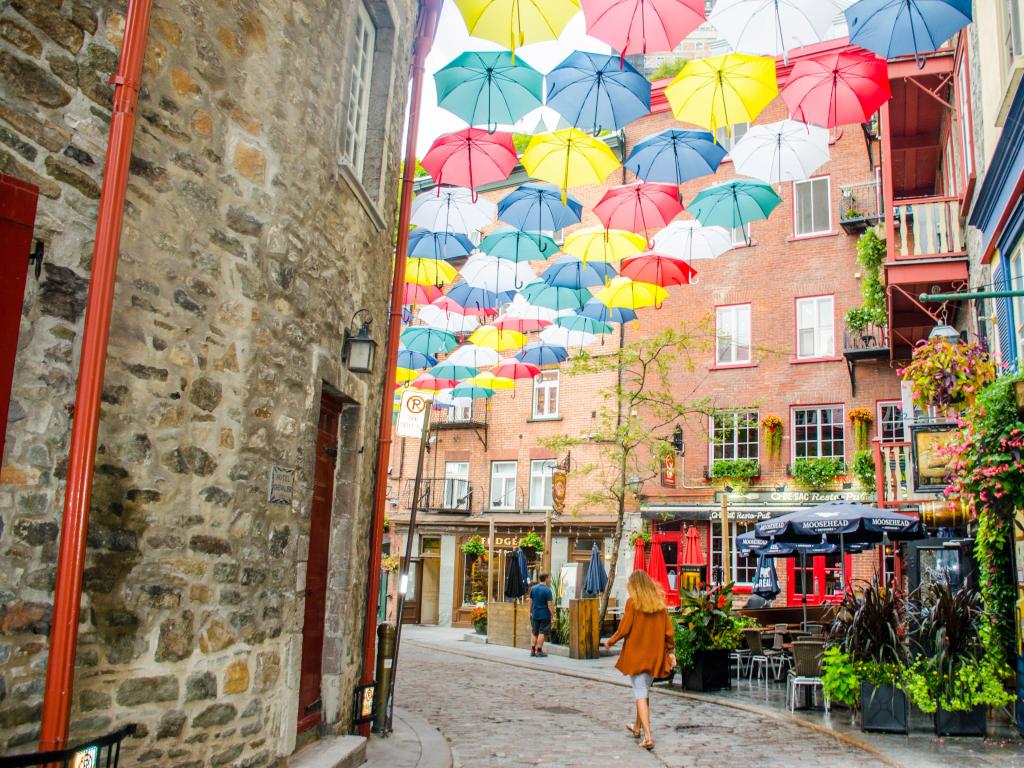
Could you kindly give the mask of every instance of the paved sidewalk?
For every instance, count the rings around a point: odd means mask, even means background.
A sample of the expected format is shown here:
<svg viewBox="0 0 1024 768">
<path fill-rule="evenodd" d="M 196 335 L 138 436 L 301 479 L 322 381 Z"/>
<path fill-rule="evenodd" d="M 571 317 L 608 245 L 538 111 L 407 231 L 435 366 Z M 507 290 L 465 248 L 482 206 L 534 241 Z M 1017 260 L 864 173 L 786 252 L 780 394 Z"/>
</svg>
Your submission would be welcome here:
<svg viewBox="0 0 1024 768">
<path fill-rule="evenodd" d="M 452 768 L 452 752 L 447 742 L 438 730 L 412 712 L 397 708 L 393 718 L 393 732 L 386 739 L 374 734 L 368 741 L 366 747 L 366 768 Z"/>
</svg>

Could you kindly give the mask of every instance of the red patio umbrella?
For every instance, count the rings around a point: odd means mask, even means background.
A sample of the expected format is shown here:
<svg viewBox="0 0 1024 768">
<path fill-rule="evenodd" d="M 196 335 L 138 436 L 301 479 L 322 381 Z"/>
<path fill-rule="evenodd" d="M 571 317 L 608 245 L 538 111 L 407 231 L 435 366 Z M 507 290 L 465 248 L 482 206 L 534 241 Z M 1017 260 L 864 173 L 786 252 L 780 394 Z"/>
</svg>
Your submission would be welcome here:
<svg viewBox="0 0 1024 768">
<path fill-rule="evenodd" d="M 698 530 L 694 526 L 690 526 L 686 531 L 684 548 L 682 560 L 682 565 L 697 566 L 706 566 L 706 555 L 700 545 L 700 538 Z"/>
<path fill-rule="evenodd" d="M 646 570 L 646 562 L 644 542 L 643 538 L 637 538 L 634 545 L 635 549 L 633 567 L 633 571 L 640 570 Z"/>
<path fill-rule="evenodd" d="M 876 110 L 891 97 L 887 61 L 863 49 L 822 54 L 797 61 L 781 94 L 793 119 L 826 127 L 868 122 Z"/>
<path fill-rule="evenodd" d="M 443 295 L 429 303 L 448 312 L 466 316 L 470 316 L 485 317 L 499 314 L 496 308 L 482 307 L 475 305 L 465 307 L 446 295 Z"/>
<path fill-rule="evenodd" d="M 684 209 L 678 198 L 678 187 L 670 184 L 639 182 L 610 188 L 593 208 L 594 212 L 607 229 L 616 229 L 639 233 L 662 228 Z"/>
<path fill-rule="evenodd" d="M 697 273 L 686 261 L 664 254 L 650 251 L 635 256 L 631 256 L 622 261 L 619 274 L 629 278 L 636 282 L 650 283 L 662 287 L 677 285 L 687 285 L 693 282 Z"/>
<path fill-rule="evenodd" d="M 609 44 L 623 56 L 636 53 L 659 53 L 670 52 L 688 35 L 706 20 L 705 0 L 581 0 L 588 34 Z"/>
<path fill-rule="evenodd" d="M 532 364 L 522 362 L 514 358 L 506 358 L 490 371 L 494 376 L 504 378 L 516 380 L 519 379 L 530 379 L 535 378 L 541 374 L 541 368 Z"/>
<path fill-rule="evenodd" d="M 663 589 L 667 592 L 669 589 L 668 577 L 662 547 L 659 543 L 652 542 L 650 559 L 647 566 L 647 572 L 656 583 L 660 584 Z"/>
<path fill-rule="evenodd" d="M 502 132 L 489 133 L 484 129 L 468 128 L 459 131 L 442 135 L 435 140 L 421 162 L 422 166 L 438 184 L 444 183 L 467 187 L 474 190 L 478 186 L 507 179 L 517 162 L 517 156 L 511 134 Z"/>
<path fill-rule="evenodd" d="M 438 287 L 431 285 L 422 285 L 406 283 L 403 289 L 403 304 L 412 305 L 430 304 L 439 298 L 443 295 L 442 291 Z"/>
<path fill-rule="evenodd" d="M 552 325 L 552 321 L 536 318 L 527 318 L 503 315 L 493 320 L 492 325 L 501 330 L 511 330 L 523 333 L 537 331 Z"/>
</svg>

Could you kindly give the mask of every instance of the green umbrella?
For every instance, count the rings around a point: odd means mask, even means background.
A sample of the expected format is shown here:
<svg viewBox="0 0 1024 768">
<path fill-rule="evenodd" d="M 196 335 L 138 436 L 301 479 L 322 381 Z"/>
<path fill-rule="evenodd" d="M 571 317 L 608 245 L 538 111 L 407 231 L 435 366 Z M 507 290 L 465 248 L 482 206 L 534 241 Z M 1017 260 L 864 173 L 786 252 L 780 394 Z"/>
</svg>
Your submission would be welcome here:
<svg viewBox="0 0 1024 768">
<path fill-rule="evenodd" d="M 479 249 L 485 253 L 496 258 L 517 262 L 546 260 L 552 256 L 558 251 L 558 247 L 552 238 L 540 234 L 530 233 L 515 229 L 503 227 L 490 234 L 481 241 Z"/>
<path fill-rule="evenodd" d="M 555 325 L 574 331 L 590 334 L 604 334 L 611 333 L 613 329 L 611 325 L 600 321 L 590 317 L 578 315 L 570 315 L 555 319 Z"/>
<path fill-rule="evenodd" d="M 441 379 L 446 379 L 460 381 L 477 376 L 480 372 L 477 368 L 468 366 L 451 363 L 445 361 L 439 363 L 428 370 L 429 375 Z"/>
<path fill-rule="evenodd" d="M 400 341 L 404 348 L 430 355 L 435 355 L 439 352 L 448 352 L 455 348 L 458 343 L 454 335 L 445 331 L 433 328 L 416 326 L 407 328 L 401 332 Z"/>
<path fill-rule="evenodd" d="M 559 311 L 566 310 L 577 310 L 583 307 L 593 296 L 589 290 L 583 289 L 574 289 L 551 286 L 542 281 L 529 284 L 519 292 L 530 305 Z"/>
<path fill-rule="evenodd" d="M 543 75 L 508 51 L 496 52 L 465 52 L 454 59 L 434 75 L 439 106 L 458 116 L 473 126 L 496 127 L 500 124 L 512 124 L 542 105 Z"/>
<path fill-rule="evenodd" d="M 721 226 L 729 228 L 741 227 L 754 220 L 766 219 L 773 209 L 782 202 L 780 198 L 768 184 L 743 180 L 734 180 L 726 183 L 710 187 L 697 194 L 686 208 L 703 226 Z"/>
<path fill-rule="evenodd" d="M 464 397 L 471 398 L 490 398 L 495 394 L 495 390 L 486 387 L 471 385 L 461 385 L 452 389 L 451 396 L 454 398 Z"/>
</svg>

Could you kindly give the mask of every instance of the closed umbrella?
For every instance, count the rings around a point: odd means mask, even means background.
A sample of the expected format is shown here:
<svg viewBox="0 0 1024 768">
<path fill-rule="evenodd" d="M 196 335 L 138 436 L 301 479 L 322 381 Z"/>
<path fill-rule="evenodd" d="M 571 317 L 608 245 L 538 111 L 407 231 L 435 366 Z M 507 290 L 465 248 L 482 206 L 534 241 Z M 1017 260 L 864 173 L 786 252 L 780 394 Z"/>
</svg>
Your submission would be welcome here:
<svg viewBox="0 0 1024 768">
<path fill-rule="evenodd" d="M 634 543 L 635 550 L 634 554 L 633 571 L 642 570 L 646 571 L 646 564 L 644 540 L 638 537 Z"/>
<path fill-rule="evenodd" d="M 548 236 L 538 233 L 533 233 L 507 227 L 503 227 L 496 230 L 483 239 L 480 244 L 479 249 L 490 256 L 517 263 L 522 262 L 546 260 L 554 255 L 558 250 L 556 243 Z"/>
<path fill-rule="evenodd" d="M 490 133 L 484 129 L 468 128 L 443 135 L 435 140 L 420 163 L 437 184 L 447 183 L 463 186 L 473 190 L 482 185 L 507 179 L 517 162 L 517 154 L 510 134 L 500 132 Z"/>
<path fill-rule="evenodd" d="M 494 127 L 513 124 L 541 105 L 543 94 L 543 75 L 522 60 L 516 58 L 509 52 L 469 52 L 462 53 L 434 74 L 438 106 L 456 115 L 472 126 Z"/>
<path fill-rule="evenodd" d="M 665 226 L 684 209 L 678 200 L 678 188 L 670 184 L 646 183 L 642 182 L 614 187 L 608 190 L 594 207 L 594 213 L 607 229 L 618 229 L 642 234 Z"/>
<path fill-rule="evenodd" d="M 416 228 L 409 235 L 408 257 L 413 258 L 424 258 L 449 260 L 467 256 L 471 253 L 474 247 L 471 241 L 464 235 L 460 233 L 447 231 L 437 232 L 424 228 Z"/>
<path fill-rule="evenodd" d="M 694 178 L 715 173 L 728 151 L 720 144 L 715 142 L 714 135 L 706 131 L 670 128 L 648 137 L 634 146 L 623 165 L 643 181 L 668 183 L 677 185 Z"/>
<path fill-rule="evenodd" d="M 735 52 L 785 58 L 787 50 L 822 42 L 835 18 L 844 8 L 833 0 L 719 0 L 708 19 Z"/>
<path fill-rule="evenodd" d="M 795 63 L 781 95 L 793 119 L 829 128 L 842 125 L 868 122 L 881 105 L 891 98 L 891 88 L 888 77 L 887 61 L 865 50 L 852 49 L 835 52 L 828 52 L 801 59 Z"/>
<path fill-rule="evenodd" d="M 784 120 L 778 122 L 754 126 L 733 146 L 730 155 L 737 173 L 752 177 L 769 184 L 779 184 L 784 181 L 797 181 L 807 179 L 823 164 L 829 160 L 828 131 L 824 128 L 791 120 Z"/>
<path fill-rule="evenodd" d="M 534 43 L 557 39 L 570 19 L 579 12 L 579 0 L 455 0 L 455 4 L 463 18 L 470 36 L 488 40 L 511 50 Z"/>
<path fill-rule="evenodd" d="M 567 196 L 563 204 L 561 197 L 561 190 L 551 183 L 531 182 L 520 186 L 508 194 L 498 202 L 498 215 L 501 220 L 521 230 L 537 233 L 544 232 L 554 232 L 579 223 L 582 216 L 582 204 L 571 196 Z"/>
<path fill-rule="evenodd" d="M 592 546 L 591 555 L 588 568 L 587 575 L 584 582 L 583 589 L 584 595 L 595 597 L 604 592 L 608 583 L 608 579 L 602 561 L 598 545 L 595 541 Z"/>
<path fill-rule="evenodd" d="M 563 200 L 567 200 L 566 190 L 574 186 L 601 184 L 615 170 L 620 167 L 619 161 L 609 147 L 603 141 L 573 128 L 569 128 L 533 137 L 520 159 L 527 173 L 534 178 L 556 184 L 563 192 Z"/>
<path fill-rule="evenodd" d="M 733 247 L 731 233 L 723 227 L 713 226 L 704 226 L 694 219 L 684 221 L 674 221 L 655 235 L 653 239 L 654 250 L 690 262 L 697 260 L 717 258 Z"/>
<path fill-rule="evenodd" d="M 704 22 L 706 17 L 704 0 L 581 0 L 588 34 L 607 43 L 624 56 L 633 54 L 666 53 L 675 49 L 680 42 Z"/>
<path fill-rule="evenodd" d="M 770 601 L 775 599 L 779 595 L 780 591 L 777 574 L 773 558 L 760 554 L 758 558 L 755 574 L 755 578 L 752 593 L 760 596 Z"/>
<path fill-rule="evenodd" d="M 916 57 L 921 53 L 934 50 L 972 21 L 972 0 L 860 0 L 845 10 L 851 44 L 858 45 L 887 59 L 912 54 Z"/>
<path fill-rule="evenodd" d="M 414 200 L 410 209 L 410 224 L 437 232 L 451 231 L 469 235 L 492 224 L 496 215 L 496 205 L 485 198 L 477 197 L 473 191 L 458 187 L 445 187 L 419 194 Z"/>
<path fill-rule="evenodd" d="M 547 74 L 546 105 L 559 113 L 573 126 L 583 131 L 597 133 L 603 130 L 617 130 L 650 112 L 651 82 L 632 66 L 616 56 L 575 50 Z"/>
<path fill-rule="evenodd" d="M 744 54 L 732 53 L 726 55 L 688 61 L 676 77 L 664 90 L 676 119 L 704 127 L 715 133 L 719 127 L 727 127 L 739 122 L 751 122 L 778 95 L 775 59 L 771 57 L 748 56 Z"/>
<path fill-rule="evenodd" d="M 647 568 L 648 575 L 667 592 L 669 587 L 667 571 L 661 544 L 652 541 L 650 558 Z"/>
<path fill-rule="evenodd" d="M 681 561 L 684 565 L 701 567 L 706 565 L 706 557 L 703 549 L 700 544 L 700 538 L 699 533 L 695 526 L 690 525 L 687 529 L 685 536 L 684 549 Z"/>
</svg>

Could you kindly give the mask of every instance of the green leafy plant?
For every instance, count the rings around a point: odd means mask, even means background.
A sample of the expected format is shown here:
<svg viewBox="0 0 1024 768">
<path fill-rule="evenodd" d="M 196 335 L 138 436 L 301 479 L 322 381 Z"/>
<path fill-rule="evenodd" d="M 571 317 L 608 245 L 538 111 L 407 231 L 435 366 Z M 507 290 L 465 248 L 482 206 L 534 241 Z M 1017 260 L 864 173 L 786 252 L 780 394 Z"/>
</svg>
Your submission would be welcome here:
<svg viewBox="0 0 1024 768">
<path fill-rule="evenodd" d="M 662 79 L 672 77 L 678 74 L 687 63 L 687 59 L 681 59 L 677 60 L 664 62 L 652 71 L 648 77 L 649 80 L 653 82 Z"/>
<path fill-rule="evenodd" d="M 538 552 L 542 552 L 544 549 L 544 539 L 539 536 L 535 531 L 530 531 L 519 539 L 518 545 L 522 548 L 532 549 Z"/>
<path fill-rule="evenodd" d="M 716 459 L 712 465 L 711 471 L 712 478 L 722 480 L 741 487 L 746 487 L 751 479 L 758 476 L 760 472 L 759 463 L 754 459 Z"/>
<path fill-rule="evenodd" d="M 695 652 L 701 650 L 733 650 L 739 647 L 743 629 L 748 626 L 748 621 L 732 613 L 733 585 L 729 584 L 690 591 L 682 591 L 680 595 L 680 612 L 674 620 L 677 663 L 684 669 L 693 667 Z"/>
<path fill-rule="evenodd" d="M 862 407 L 852 409 L 847 416 L 854 427 L 855 439 L 855 443 L 857 450 L 864 450 L 868 448 L 870 444 L 870 427 L 874 419 L 871 410 Z"/>
<path fill-rule="evenodd" d="M 852 465 L 852 473 L 864 490 L 873 493 L 876 489 L 876 468 L 873 454 L 871 450 L 860 450 L 855 453 Z"/>
<path fill-rule="evenodd" d="M 767 415 L 761 419 L 761 426 L 764 432 L 764 437 L 766 452 L 768 459 L 777 459 L 781 453 L 781 449 L 783 433 L 783 422 L 780 417 L 773 415 Z"/>
<path fill-rule="evenodd" d="M 863 270 L 863 275 L 861 283 L 862 305 L 846 312 L 846 324 L 849 330 L 856 332 L 862 331 L 870 325 L 884 326 L 888 319 L 886 292 L 881 277 L 881 270 L 886 254 L 886 246 L 884 237 L 880 237 L 877 228 L 869 228 L 859 238 L 857 244 L 857 259 Z M 848 213 L 849 218 L 856 218 Z"/>
<path fill-rule="evenodd" d="M 646 545 L 650 543 L 651 539 L 651 533 L 645 530 L 635 530 L 629 536 L 629 542 L 632 547 L 636 548 L 636 543 L 639 539 Z"/>
<path fill-rule="evenodd" d="M 839 458 L 798 458 L 793 467 L 793 476 L 802 486 L 816 490 L 823 490 L 830 486 L 836 478 L 842 475 L 845 469 L 843 460 Z"/>
<path fill-rule="evenodd" d="M 837 701 L 851 707 L 856 707 L 859 701 L 861 677 L 857 669 L 857 665 L 848 654 L 844 652 L 840 646 L 831 646 L 824 651 L 822 663 L 822 685 L 826 696 L 832 701 Z"/>
<path fill-rule="evenodd" d="M 914 402 L 922 408 L 933 406 L 942 409 L 956 409 L 973 405 L 979 392 L 996 379 L 996 365 L 982 346 L 975 343 L 953 343 L 941 337 L 935 337 L 919 344 L 914 350 L 911 363 L 897 373 L 911 385 Z"/>
<path fill-rule="evenodd" d="M 481 557 L 487 554 L 487 547 L 484 543 L 481 535 L 474 535 L 461 545 L 461 550 L 465 556 Z"/>
<path fill-rule="evenodd" d="M 551 635 L 551 641 L 556 644 L 568 645 L 570 627 L 569 612 L 567 608 L 559 607 L 562 599 L 563 589 L 563 580 L 560 574 L 551 578 L 551 586 L 555 608 L 555 614 L 552 618 Z"/>
</svg>

